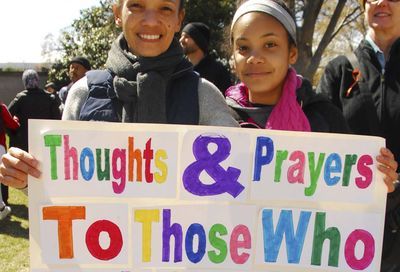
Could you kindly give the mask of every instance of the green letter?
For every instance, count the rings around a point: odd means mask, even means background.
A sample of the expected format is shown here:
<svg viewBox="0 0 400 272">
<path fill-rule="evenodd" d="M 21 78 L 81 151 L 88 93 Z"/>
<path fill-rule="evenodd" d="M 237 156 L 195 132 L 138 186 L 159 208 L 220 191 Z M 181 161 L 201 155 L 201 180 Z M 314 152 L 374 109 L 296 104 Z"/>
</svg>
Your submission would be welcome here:
<svg viewBox="0 0 400 272">
<path fill-rule="evenodd" d="M 317 182 L 319 178 L 323 164 L 325 156 L 325 153 L 320 153 L 317 166 L 315 166 L 315 153 L 313 152 L 309 152 L 308 155 L 309 166 L 310 176 L 310 183 L 311 181 L 310 187 L 306 188 L 305 191 L 305 195 L 308 196 L 312 196 L 315 192 L 317 184 Z"/>
<path fill-rule="evenodd" d="M 96 163 L 98 180 L 101 181 L 105 179 L 106 180 L 110 180 L 110 157 L 109 152 L 110 154 L 110 149 L 104 149 L 104 156 L 105 160 L 104 170 L 102 170 L 101 159 L 101 149 L 96 149 Z"/>
<path fill-rule="evenodd" d="M 212 250 L 208 251 L 208 256 L 210 260 L 214 263 L 221 263 L 226 259 L 227 253 L 227 245 L 225 241 L 217 236 L 217 233 L 219 233 L 221 237 L 227 234 L 227 230 L 225 226 L 221 224 L 216 224 L 214 225 L 213 225 L 209 232 L 209 239 L 210 243 L 214 248 L 219 250 L 220 254 L 217 254 L 215 250 Z"/>
<path fill-rule="evenodd" d="M 280 182 L 281 177 L 281 173 L 283 161 L 287 159 L 288 155 L 288 151 L 286 150 L 278 150 L 276 156 L 275 174 L 274 181 L 276 182 Z"/>
<path fill-rule="evenodd" d="M 57 160 L 56 147 L 61 146 L 61 135 L 45 135 L 44 138 L 45 145 L 46 147 L 50 147 L 50 151 L 51 171 L 51 178 L 52 180 L 56 180 L 58 179 L 57 168 Z"/>
<path fill-rule="evenodd" d="M 352 155 L 346 155 L 345 159 L 345 163 L 343 177 L 342 185 L 345 186 L 349 186 L 349 181 L 351 173 L 352 166 L 356 164 L 358 156 L 354 154 Z"/>
<path fill-rule="evenodd" d="M 325 229 L 325 225 L 326 213 L 317 212 L 315 222 L 314 230 L 313 247 L 312 251 L 311 264 L 321 266 L 321 259 L 323 244 L 326 239 L 330 239 L 329 254 L 328 266 L 338 267 L 339 252 L 340 244 L 340 239 L 341 239 L 339 230 L 335 227 L 330 227 L 332 228 Z"/>
</svg>

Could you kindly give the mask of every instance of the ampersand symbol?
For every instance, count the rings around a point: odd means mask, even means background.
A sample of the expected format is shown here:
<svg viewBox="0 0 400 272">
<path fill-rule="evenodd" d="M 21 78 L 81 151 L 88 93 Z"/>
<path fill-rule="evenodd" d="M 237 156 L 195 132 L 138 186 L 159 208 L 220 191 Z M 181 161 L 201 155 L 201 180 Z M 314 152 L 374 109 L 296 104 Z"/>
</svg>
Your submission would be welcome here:
<svg viewBox="0 0 400 272">
<path fill-rule="evenodd" d="M 225 171 L 223 167 L 218 164 L 224 161 L 230 155 L 231 145 L 230 141 L 226 137 L 220 136 L 204 136 L 200 135 L 193 143 L 193 153 L 196 159 L 196 161 L 187 167 L 183 174 L 183 183 L 186 190 L 194 195 L 203 196 L 219 195 L 220 194 L 227 193 L 236 198 L 244 189 L 244 186 L 238 182 L 238 178 L 242 172 L 239 169 L 230 167 Z M 216 182 L 212 184 L 204 184 L 200 179 L 200 174 L 205 170 L 210 177 Z M 214 143 L 217 147 L 215 152 L 211 154 L 208 149 L 209 144 Z"/>
</svg>

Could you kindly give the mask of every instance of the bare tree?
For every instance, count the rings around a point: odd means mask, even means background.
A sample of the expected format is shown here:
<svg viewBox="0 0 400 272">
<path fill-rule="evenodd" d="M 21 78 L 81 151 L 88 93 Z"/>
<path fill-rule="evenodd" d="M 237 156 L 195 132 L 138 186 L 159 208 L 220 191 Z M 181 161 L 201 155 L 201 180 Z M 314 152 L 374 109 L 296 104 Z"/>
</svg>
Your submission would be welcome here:
<svg viewBox="0 0 400 272">
<path fill-rule="evenodd" d="M 306 77 L 312 79 L 318 68 L 322 59 L 324 53 L 330 43 L 340 34 L 341 30 L 361 17 L 362 12 L 356 0 L 338 0 L 334 1 L 322 0 L 286 0 L 288 6 L 295 11 L 297 24 L 297 36 L 299 53 L 299 57 L 296 66 L 297 70 Z M 316 28 L 321 24 L 323 27 Z"/>
</svg>

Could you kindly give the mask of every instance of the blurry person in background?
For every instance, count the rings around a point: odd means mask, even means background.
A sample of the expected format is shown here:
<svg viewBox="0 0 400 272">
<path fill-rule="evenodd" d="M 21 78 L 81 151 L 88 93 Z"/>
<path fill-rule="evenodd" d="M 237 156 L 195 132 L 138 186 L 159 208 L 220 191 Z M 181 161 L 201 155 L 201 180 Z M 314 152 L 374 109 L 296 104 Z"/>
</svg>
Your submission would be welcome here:
<svg viewBox="0 0 400 272">
<path fill-rule="evenodd" d="M 194 66 L 194 70 L 200 74 L 200 76 L 212 82 L 221 92 L 224 95 L 227 88 L 231 86 L 232 82 L 231 79 L 231 75 L 227 68 L 209 52 L 210 34 L 210 29 L 206 24 L 199 22 L 188 23 L 183 29 L 180 38 L 180 42 L 185 54 Z"/>
<path fill-rule="evenodd" d="M 18 118 L 21 126 L 10 134 L 10 146 L 14 147 L 18 147 L 28 152 L 28 119 L 61 119 L 61 114 L 59 109 L 59 105 L 54 95 L 49 94 L 39 87 L 39 74 L 34 70 L 27 70 L 23 72 L 22 79 L 25 90 L 19 92 L 9 105 L 8 109 L 12 115 Z"/>
<path fill-rule="evenodd" d="M 45 91 L 51 95 L 55 99 L 57 103 L 61 113 L 62 113 L 61 101 L 57 92 L 57 88 L 54 82 L 48 82 L 45 86 Z"/>
<path fill-rule="evenodd" d="M 19 125 L 18 119 L 16 117 L 12 117 L 5 104 L 0 100 L 0 157 L 5 154 L 7 149 L 6 142 L 6 129 L 13 130 L 18 129 Z M 1 184 L 0 191 L 0 220 L 4 219 L 11 211 L 11 208 L 7 205 L 8 195 L 8 187 Z"/>
<path fill-rule="evenodd" d="M 65 104 L 69 91 L 73 84 L 79 80 L 80 79 L 84 77 L 87 71 L 91 70 L 91 65 L 88 59 L 87 58 L 80 56 L 79 56 L 72 58 L 68 65 L 68 74 L 71 82 L 66 86 L 62 87 L 59 92 L 59 97 L 63 105 L 64 104 Z"/>
<path fill-rule="evenodd" d="M 50 94 L 55 94 L 57 93 L 56 89 L 56 85 L 52 82 L 48 82 L 45 86 L 45 91 Z"/>
</svg>

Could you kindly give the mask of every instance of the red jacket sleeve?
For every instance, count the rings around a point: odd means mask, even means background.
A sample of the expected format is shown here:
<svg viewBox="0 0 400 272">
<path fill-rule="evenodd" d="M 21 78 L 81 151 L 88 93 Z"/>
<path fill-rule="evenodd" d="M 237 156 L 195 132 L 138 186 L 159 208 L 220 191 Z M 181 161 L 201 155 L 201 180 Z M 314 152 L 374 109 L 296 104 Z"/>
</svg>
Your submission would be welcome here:
<svg viewBox="0 0 400 272">
<path fill-rule="evenodd" d="M 21 125 L 15 120 L 14 120 L 7 108 L 4 104 L 1 104 L 1 113 L 2 117 L 5 127 L 13 130 L 18 128 Z"/>
</svg>

